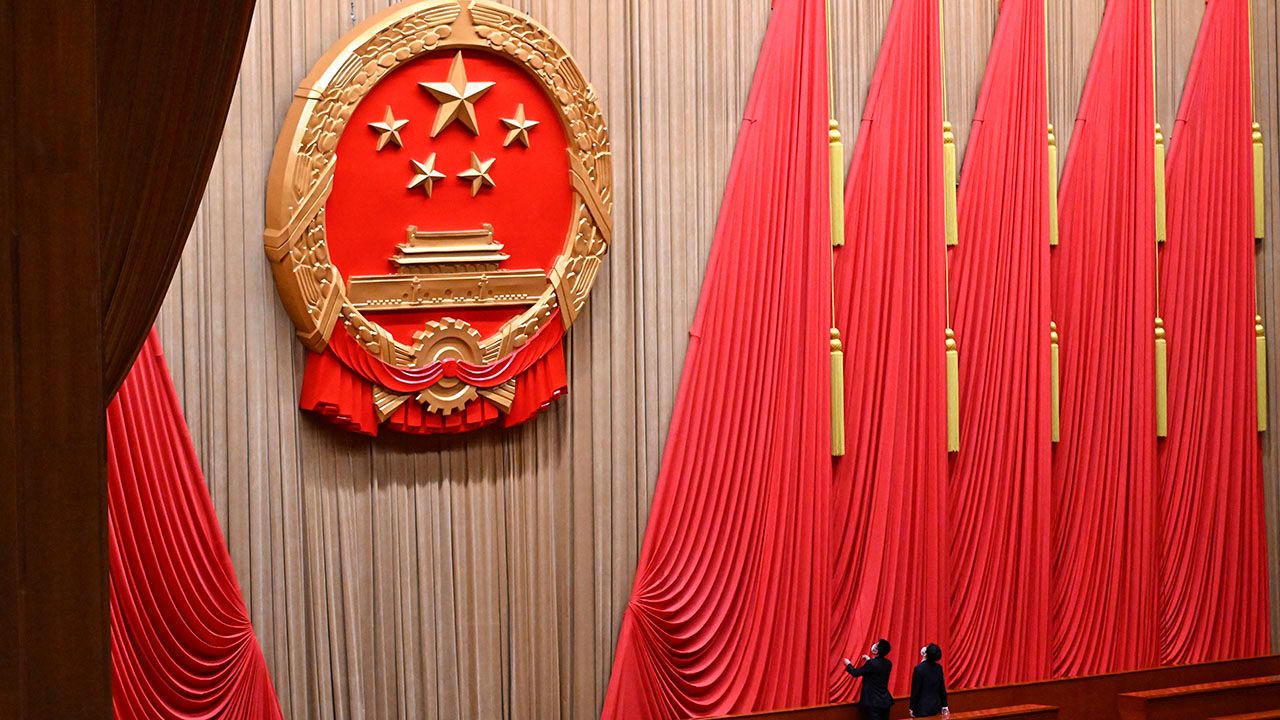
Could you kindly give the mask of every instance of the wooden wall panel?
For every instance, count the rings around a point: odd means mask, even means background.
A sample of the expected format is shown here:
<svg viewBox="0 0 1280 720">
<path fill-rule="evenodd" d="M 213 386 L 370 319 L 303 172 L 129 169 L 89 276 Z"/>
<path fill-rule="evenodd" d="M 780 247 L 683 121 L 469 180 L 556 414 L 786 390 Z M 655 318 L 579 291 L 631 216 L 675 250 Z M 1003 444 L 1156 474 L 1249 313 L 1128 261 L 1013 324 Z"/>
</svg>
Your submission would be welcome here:
<svg viewBox="0 0 1280 720">
<path fill-rule="evenodd" d="M 513 5 L 542 19 L 576 55 L 601 97 L 616 154 L 616 239 L 589 306 L 568 338 L 571 394 L 524 428 L 457 439 L 356 438 L 337 431 L 296 410 L 303 354 L 275 294 L 261 246 L 265 180 L 274 138 L 295 87 L 318 56 L 358 20 L 386 6 L 384 0 L 260 0 L 223 143 L 199 218 L 158 324 L 241 583 L 287 715 L 311 718 L 587 718 L 598 714 L 641 540 L 734 140 L 771 0 L 519 0 Z M 851 148 L 890 0 L 834 0 L 838 112 Z M 1051 0 L 1051 113 L 1065 148 L 1104 4 L 1103 0 Z M 956 0 L 947 8 L 948 105 L 963 150 L 996 16 L 997 0 Z M 1171 127 L 1204 0 L 1157 0 L 1161 66 L 1160 118 Z M 1272 2 L 1258 0 L 1259 114 L 1269 140 L 1278 140 L 1276 44 L 1280 21 Z M 1280 260 L 1274 241 L 1260 247 L 1259 266 L 1270 336 L 1280 339 L 1280 309 L 1273 294 Z M 1280 432 L 1266 438 L 1270 517 L 1280 516 Z M 1273 237 L 1280 235 L 1277 184 L 1269 188 Z M 1274 179 L 1280 156 L 1268 145 L 1269 178 Z"/>
</svg>

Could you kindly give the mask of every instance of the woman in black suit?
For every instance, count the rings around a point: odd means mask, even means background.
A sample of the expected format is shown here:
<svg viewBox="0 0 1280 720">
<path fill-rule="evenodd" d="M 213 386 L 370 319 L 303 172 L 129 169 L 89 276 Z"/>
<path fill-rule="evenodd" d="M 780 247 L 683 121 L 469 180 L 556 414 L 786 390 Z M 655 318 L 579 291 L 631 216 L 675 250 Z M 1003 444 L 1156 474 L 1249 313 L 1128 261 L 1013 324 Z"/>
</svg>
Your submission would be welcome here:
<svg viewBox="0 0 1280 720">
<path fill-rule="evenodd" d="M 870 720 L 888 720 L 893 700 L 888 688 L 893 663 L 887 657 L 891 648 L 890 643 L 884 639 L 880 639 L 870 647 L 871 656 L 862 655 L 863 664 L 856 666 L 847 658 L 843 659 L 845 670 L 855 678 L 860 677 L 864 679 L 859 702 Z"/>
<path fill-rule="evenodd" d="M 912 717 L 918 718 L 935 716 L 940 714 L 944 717 L 950 717 L 944 673 L 939 663 L 942 651 L 938 645 L 931 643 L 920 650 L 922 661 L 915 667 L 912 679 L 912 687 L 909 708 Z"/>
</svg>

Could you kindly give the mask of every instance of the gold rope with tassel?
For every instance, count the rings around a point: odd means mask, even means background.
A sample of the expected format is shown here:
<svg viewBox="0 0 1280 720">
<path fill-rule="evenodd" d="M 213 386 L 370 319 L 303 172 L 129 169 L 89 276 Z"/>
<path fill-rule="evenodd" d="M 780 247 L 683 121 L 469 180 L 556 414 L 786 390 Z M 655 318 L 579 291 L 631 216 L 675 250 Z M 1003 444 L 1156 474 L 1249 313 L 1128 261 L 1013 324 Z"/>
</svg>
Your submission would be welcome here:
<svg viewBox="0 0 1280 720">
<path fill-rule="evenodd" d="M 1253 190 L 1254 210 L 1254 237 L 1258 240 L 1265 239 L 1265 184 L 1264 180 L 1265 166 L 1265 159 L 1263 137 L 1260 124 L 1255 121 L 1252 125 Z"/>
<path fill-rule="evenodd" d="M 943 121 L 944 181 L 945 235 L 947 247 L 952 247 L 958 245 L 957 187 L 958 172 L 955 142 L 952 126 L 949 121 Z"/>
<path fill-rule="evenodd" d="M 1255 323 L 1257 414 L 1257 426 L 1258 432 L 1266 432 L 1268 428 L 1268 389 L 1267 366 L 1267 343 L 1262 315 L 1255 315 Z"/>
<path fill-rule="evenodd" d="M 1051 440 L 1055 443 L 1060 442 L 1060 418 L 1061 398 L 1060 375 L 1060 356 L 1059 335 L 1056 322 L 1050 321 L 1050 349 L 1051 371 L 1050 381 L 1051 399 Z"/>
<path fill-rule="evenodd" d="M 947 327 L 945 341 L 947 393 L 946 397 L 947 409 L 947 442 L 948 452 L 958 452 L 960 448 L 960 427 L 958 350 L 953 329 Z"/>
<path fill-rule="evenodd" d="M 1164 438 L 1168 436 L 1168 419 L 1167 408 L 1168 396 L 1167 373 L 1167 347 L 1166 334 L 1162 318 L 1158 317 L 1155 320 L 1155 389 L 1156 423 L 1157 437 Z"/>
<path fill-rule="evenodd" d="M 833 457 L 845 456 L 844 357 L 841 335 L 836 325 L 835 308 L 835 248 L 844 245 L 844 213 L 843 194 L 845 182 L 845 169 L 842 139 L 838 121 L 835 115 L 835 102 L 831 24 L 831 2 L 827 0 L 825 7 L 826 39 L 828 83 L 829 145 L 829 191 L 831 254 L 831 304 L 830 353 L 830 407 L 831 453 Z"/>
<path fill-rule="evenodd" d="M 1048 186 L 1049 202 L 1049 243 L 1051 247 L 1057 247 L 1059 240 L 1058 204 L 1057 200 L 1059 180 L 1058 175 L 1058 151 L 1054 126 L 1049 123 L 1048 128 L 1048 148 L 1049 180 Z"/>
<path fill-rule="evenodd" d="M 841 457 L 845 455 L 844 397 L 843 363 L 844 355 L 839 330 L 833 327 L 830 332 L 831 405 L 832 409 L 831 420 L 831 441 L 833 457 Z"/>
<path fill-rule="evenodd" d="M 830 197 L 832 232 L 832 247 L 839 247 L 844 245 L 844 200 L 843 196 L 845 167 L 842 139 L 838 121 L 834 117 L 829 120 Z"/>
<path fill-rule="evenodd" d="M 1167 241 L 1167 222 L 1166 179 L 1165 171 L 1166 163 L 1166 155 L 1165 140 L 1161 124 L 1156 122 L 1155 129 L 1155 197 L 1156 215 L 1155 219 L 1156 239 L 1159 244 Z"/>
</svg>

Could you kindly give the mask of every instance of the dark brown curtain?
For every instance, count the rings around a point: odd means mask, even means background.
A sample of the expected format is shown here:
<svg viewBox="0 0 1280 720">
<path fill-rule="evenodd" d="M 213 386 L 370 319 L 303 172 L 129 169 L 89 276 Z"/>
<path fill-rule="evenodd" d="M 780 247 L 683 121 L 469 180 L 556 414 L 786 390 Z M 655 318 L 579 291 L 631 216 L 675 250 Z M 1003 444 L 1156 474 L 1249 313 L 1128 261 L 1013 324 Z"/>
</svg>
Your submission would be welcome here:
<svg viewBox="0 0 1280 720">
<path fill-rule="evenodd" d="M 103 285 L 105 405 L 123 380 L 155 320 L 199 206 L 216 152 L 236 83 L 255 0 L 186 0 L 159 4 L 142 0 L 122 0 L 97 4 L 100 173 L 100 245 Z"/>
</svg>

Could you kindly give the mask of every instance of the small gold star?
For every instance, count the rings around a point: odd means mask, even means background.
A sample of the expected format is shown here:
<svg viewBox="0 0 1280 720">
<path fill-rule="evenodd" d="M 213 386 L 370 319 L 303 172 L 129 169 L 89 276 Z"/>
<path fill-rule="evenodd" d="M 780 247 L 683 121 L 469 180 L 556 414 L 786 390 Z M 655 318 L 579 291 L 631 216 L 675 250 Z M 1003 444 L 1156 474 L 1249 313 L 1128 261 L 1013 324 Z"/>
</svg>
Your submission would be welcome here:
<svg viewBox="0 0 1280 720">
<path fill-rule="evenodd" d="M 432 194 L 434 181 L 446 178 L 445 174 L 435 170 L 436 154 L 432 153 L 425 162 L 410 160 L 416 174 L 406 188 L 412 190 L 418 187 L 423 187 L 426 197 L 430 198 Z"/>
<path fill-rule="evenodd" d="M 469 82 L 466 73 L 462 53 L 458 51 L 452 63 L 447 82 L 424 82 L 418 83 L 440 103 L 436 116 L 431 136 L 435 137 L 455 120 L 458 120 L 474 134 L 479 134 L 474 105 L 495 83 L 491 82 Z"/>
<path fill-rule="evenodd" d="M 471 168 L 458 173 L 458 178 L 464 181 L 471 181 L 472 186 L 471 193 L 474 198 L 483 187 L 495 187 L 495 183 L 489 174 L 496 158 L 481 161 L 473 151 L 471 157 Z"/>
<path fill-rule="evenodd" d="M 526 119 L 524 103 L 520 103 L 517 108 L 514 118 L 502 118 L 501 122 L 508 127 L 508 132 L 502 147 L 507 147 L 517 139 L 527 148 L 529 144 L 529 130 L 538 125 L 540 121 L 534 121 Z"/>
<path fill-rule="evenodd" d="M 376 150 L 381 151 L 390 140 L 398 147 L 402 147 L 402 139 L 399 131 L 410 121 L 406 119 L 397 120 L 393 115 L 391 108 L 387 105 L 383 122 L 369 123 L 369 127 L 380 133 Z"/>
</svg>

